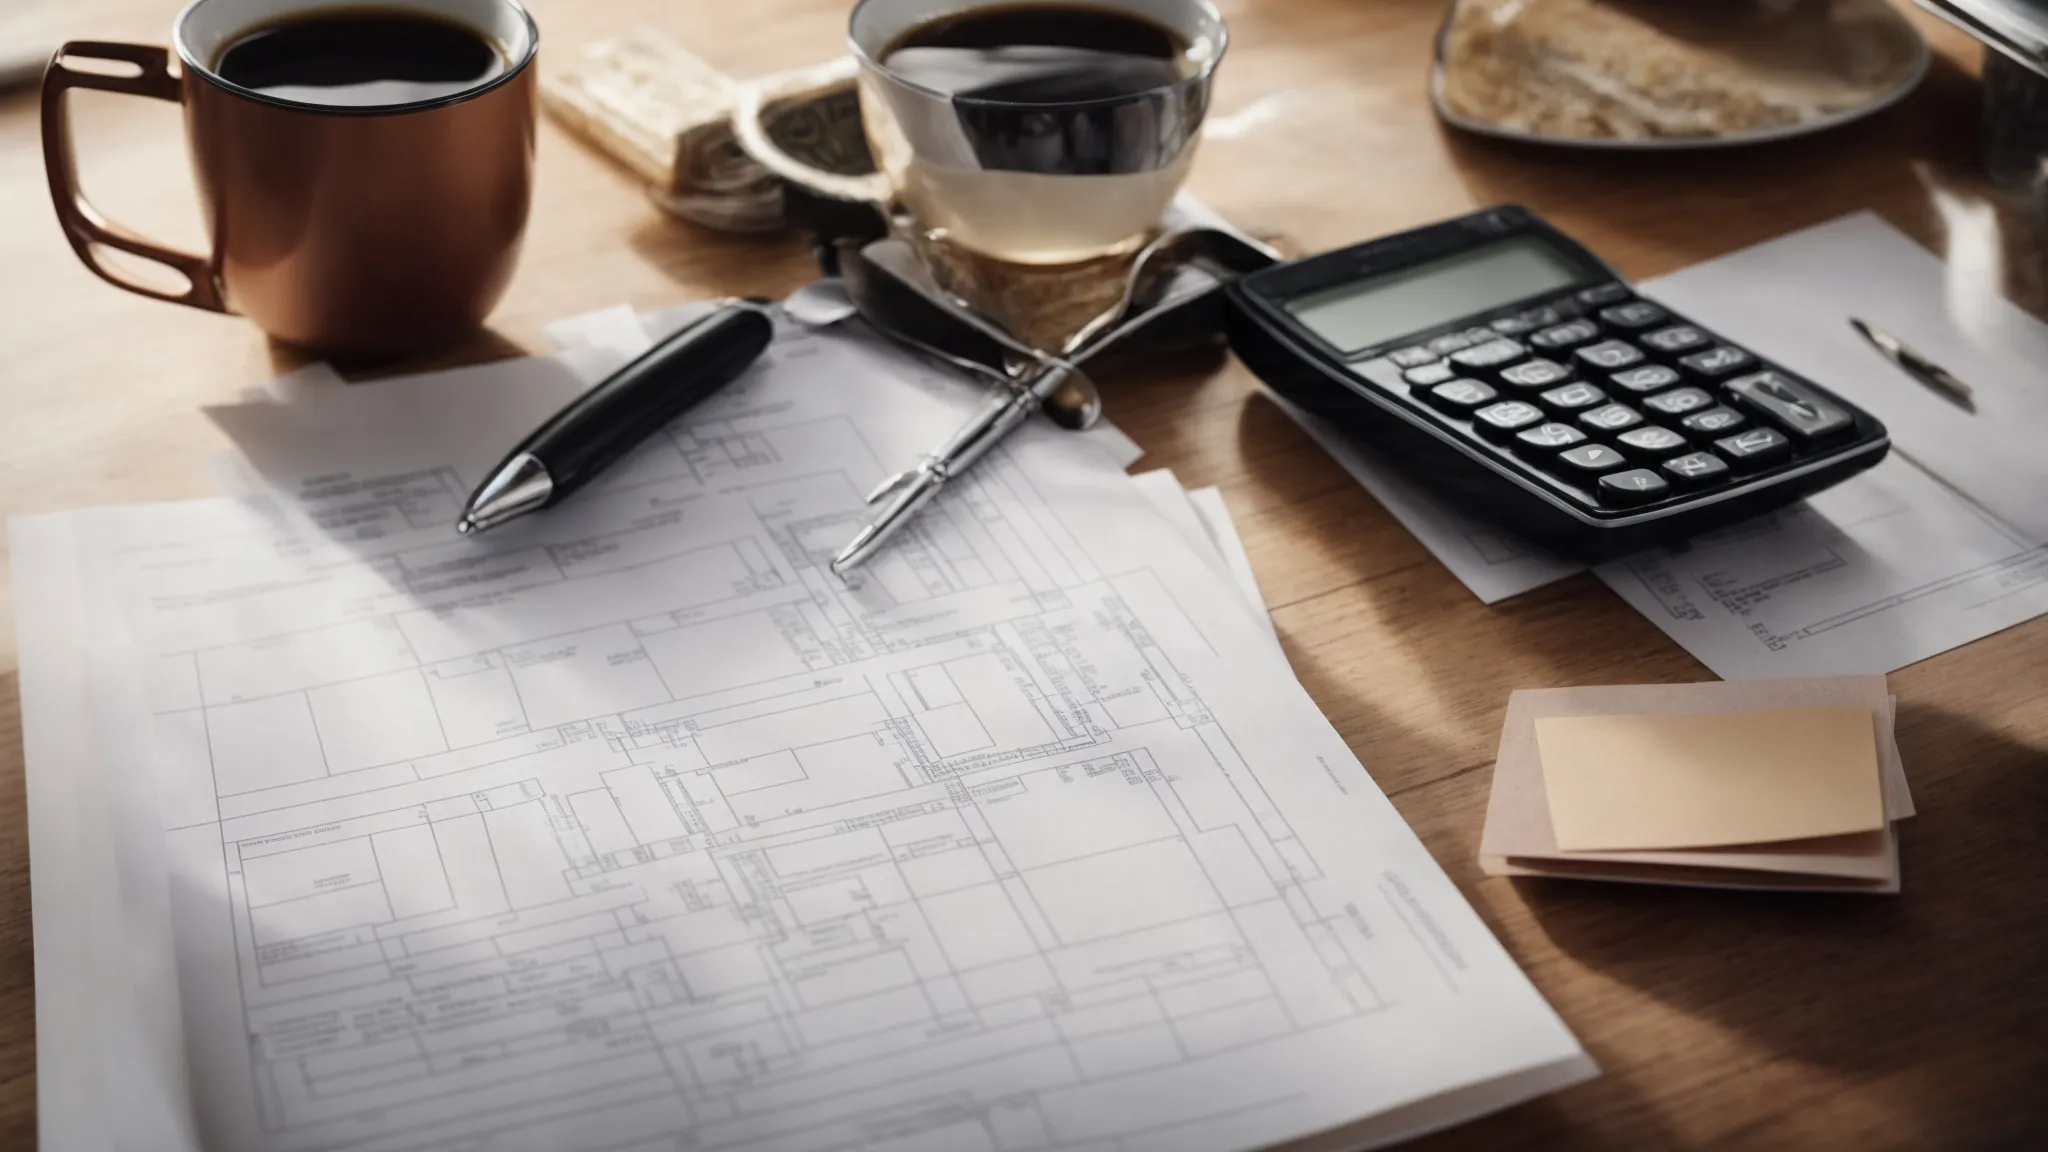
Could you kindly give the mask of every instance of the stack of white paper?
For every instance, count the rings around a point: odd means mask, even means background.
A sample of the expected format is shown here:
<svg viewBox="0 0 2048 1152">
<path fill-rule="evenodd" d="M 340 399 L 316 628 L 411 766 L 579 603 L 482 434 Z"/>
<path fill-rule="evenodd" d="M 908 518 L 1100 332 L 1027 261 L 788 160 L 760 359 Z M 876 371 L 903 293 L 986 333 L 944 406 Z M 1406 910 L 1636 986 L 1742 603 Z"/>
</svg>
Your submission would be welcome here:
<svg viewBox="0 0 2048 1152">
<path fill-rule="evenodd" d="M 840 582 L 823 563 L 863 514 L 862 492 L 955 426 L 978 397 L 858 333 L 789 332 L 750 374 L 564 507 L 469 541 L 451 533 L 456 506 L 538 397 L 581 386 L 570 369 L 542 360 L 465 371 L 413 391 L 394 423 L 388 383 L 344 391 L 305 386 L 216 413 L 246 457 L 220 473 L 261 489 L 248 497 L 32 518 L 13 522 L 36 883 L 41 1112 L 52 1147 L 1191 1149 L 1253 1147 L 1340 1125 L 1362 1146 L 1438 1127 L 1587 1077 L 1591 1064 L 1301 691 L 1238 585 L 1230 533 L 1166 477 L 1132 481 L 1099 442 L 1034 428 L 994 453 L 856 581 Z"/>
</svg>

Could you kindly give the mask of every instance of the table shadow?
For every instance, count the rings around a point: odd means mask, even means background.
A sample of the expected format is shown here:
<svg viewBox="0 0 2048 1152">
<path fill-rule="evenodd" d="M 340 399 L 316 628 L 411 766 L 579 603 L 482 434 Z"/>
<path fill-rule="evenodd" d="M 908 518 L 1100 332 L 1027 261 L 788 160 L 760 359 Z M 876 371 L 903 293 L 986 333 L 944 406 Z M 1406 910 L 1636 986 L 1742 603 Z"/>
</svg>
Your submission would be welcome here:
<svg viewBox="0 0 2048 1152">
<path fill-rule="evenodd" d="M 395 357 L 331 355 L 274 338 L 268 338 L 268 352 L 273 373 L 281 375 L 313 363 L 325 362 L 350 383 L 369 382 L 390 377 L 429 372 L 530 355 L 530 350 L 487 326 L 455 344 L 430 352 Z"/>
<path fill-rule="evenodd" d="M 2048 1102 L 2032 1116 L 1987 1116 L 1987 1104 L 2039 1097 L 2048 1074 L 2048 995 L 2042 991 L 2042 957 L 2048 954 L 2048 884 L 2041 881 L 2042 828 L 2048 827 L 2048 751 L 2022 745 L 1961 715 L 1902 701 L 1897 728 L 1919 815 L 1902 823 L 1903 893 L 1897 897 L 1743 892 L 1526 879 L 1514 883 L 1557 947 L 1590 969 L 1752 1040 L 1782 1059 L 1871 1079 L 1893 1076 L 1886 1090 L 1912 1094 L 1894 1105 L 1929 1132 L 1985 1133 L 1987 1123 L 2016 1125 L 2048 1138 Z"/>
</svg>

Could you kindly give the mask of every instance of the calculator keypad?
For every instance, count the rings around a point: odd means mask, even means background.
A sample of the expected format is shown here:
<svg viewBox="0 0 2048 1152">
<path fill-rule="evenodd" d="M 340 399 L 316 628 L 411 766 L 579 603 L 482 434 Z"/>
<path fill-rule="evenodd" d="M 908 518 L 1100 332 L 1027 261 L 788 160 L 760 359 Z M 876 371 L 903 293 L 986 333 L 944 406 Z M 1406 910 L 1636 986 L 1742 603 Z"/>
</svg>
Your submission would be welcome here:
<svg viewBox="0 0 2048 1152">
<path fill-rule="evenodd" d="M 1441 362 L 1437 362 L 1409 369 L 1402 374 L 1403 379 L 1412 386 L 1421 387 L 1429 387 L 1449 381 L 1456 378 L 1456 371 L 1451 365 Z"/>
<path fill-rule="evenodd" d="M 1448 358 L 1454 363 L 1469 369 L 1487 369 L 1511 363 L 1527 356 L 1527 349 L 1519 343 L 1506 337 L 1496 337 L 1488 341 L 1451 353 Z"/>
<path fill-rule="evenodd" d="M 1709 342 L 1709 338 L 1699 329 L 1690 325 L 1679 325 L 1646 333 L 1639 338 L 1641 343 L 1656 352 L 1668 355 L 1681 353 L 1701 346 Z"/>
<path fill-rule="evenodd" d="M 1588 438 L 1584 432 L 1568 424 L 1549 422 L 1526 429 L 1516 434 L 1515 443 L 1518 450 L 1539 455 L 1545 455 L 1586 442 Z"/>
<path fill-rule="evenodd" d="M 1626 459 L 1614 449 L 1602 444 L 1588 443 L 1564 451 L 1554 458 L 1559 470 L 1570 476 L 1579 479 L 1594 477 L 1601 473 L 1621 468 L 1627 463 Z"/>
<path fill-rule="evenodd" d="M 1629 506 L 1653 503 L 1670 495 L 1671 485 L 1655 472 L 1642 467 L 1600 476 L 1598 490 L 1603 502 L 1620 506 Z"/>
<path fill-rule="evenodd" d="M 1583 413 L 1578 418 L 1580 423 L 1591 431 L 1603 433 L 1617 433 L 1643 423 L 1642 415 L 1626 405 L 1612 403 Z"/>
<path fill-rule="evenodd" d="M 1499 379 L 1512 388 L 1520 390 L 1538 390 L 1547 389 L 1569 380 L 1572 375 L 1571 369 L 1548 359 L 1536 358 L 1514 365 L 1499 372 Z"/>
<path fill-rule="evenodd" d="M 1591 370 L 1611 372 L 1638 364 L 1645 359 L 1644 353 L 1634 346 L 1618 339 L 1610 339 L 1599 343 L 1577 349 L 1573 355 L 1582 365 Z"/>
<path fill-rule="evenodd" d="M 1715 401 L 1708 393 L 1697 387 L 1684 387 L 1649 397 L 1641 401 L 1644 407 L 1658 416 L 1675 417 L 1714 406 Z"/>
<path fill-rule="evenodd" d="M 1702 493 L 1785 461 L 1855 426 L 1852 415 L 1791 374 L 1766 368 L 1752 354 L 1630 293 L 1624 285 L 1610 283 L 1476 327 L 1442 333 L 1386 354 L 1413 399 L 1434 411 L 1438 420 L 1514 455 L 1580 492 L 1577 498 L 1608 508 L 1639 508 L 1684 493 Z"/>
<path fill-rule="evenodd" d="M 1804 440 L 1821 439 L 1850 429 L 1853 423 L 1844 411 L 1815 394 L 1800 383 L 1778 372 L 1766 371 L 1728 382 L 1727 390 L 1747 406 L 1759 411 L 1778 426 Z"/>
<path fill-rule="evenodd" d="M 1428 389 L 1424 394 L 1432 405 L 1446 412 L 1459 415 L 1468 414 L 1498 398 L 1494 389 L 1482 383 L 1467 379 L 1456 379 Z"/>
<path fill-rule="evenodd" d="M 1655 393 L 1680 384 L 1682 379 L 1677 372 L 1668 366 L 1659 364 L 1650 364 L 1611 374 L 1608 378 L 1615 387 L 1623 391 L 1640 395 Z"/>
<path fill-rule="evenodd" d="M 1543 420 L 1545 415 L 1534 406 L 1522 401 L 1506 401 L 1478 410 L 1474 415 L 1474 429 L 1482 436 L 1498 442 L 1508 440 L 1517 432 Z"/>
<path fill-rule="evenodd" d="M 1597 325 L 1588 320 L 1580 319 L 1552 327 L 1536 333 L 1530 337 L 1530 343 L 1541 349 L 1562 351 L 1597 339 L 1601 333 Z"/>
<path fill-rule="evenodd" d="M 1751 368 L 1755 363 L 1754 357 L 1744 350 L 1728 345 L 1718 345 L 1710 349 L 1681 357 L 1678 362 L 1680 366 L 1697 379 L 1714 381 Z"/>
<path fill-rule="evenodd" d="M 1770 428 L 1755 428 L 1714 442 L 1715 450 L 1739 470 L 1753 471 L 1777 462 L 1791 454 L 1791 441 L 1782 433 Z"/>
<path fill-rule="evenodd" d="M 1598 315 L 1601 322 L 1608 327 L 1628 330 L 1645 328 L 1668 318 L 1668 314 L 1661 308 L 1647 301 L 1637 300 L 1603 309 Z"/>
<path fill-rule="evenodd" d="M 1727 464 L 1712 452 L 1700 451 L 1672 458 L 1663 462 L 1661 469 L 1665 474 L 1679 484 L 1689 487 L 1699 487 L 1724 481 L 1729 477 L 1730 470 Z"/>
<path fill-rule="evenodd" d="M 1741 428 L 1748 422 L 1742 414 L 1724 406 L 1717 406 L 1685 417 L 1680 423 L 1687 432 L 1704 437 L 1717 437 Z"/>
<path fill-rule="evenodd" d="M 1655 461 L 1684 451 L 1690 446 L 1683 437 L 1667 429 L 1647 424 L 1620 434 L 1616 439 L 1624 452 L 1640 459 Z"/>
<path fill-rule="evenodd" d="M 1581 382 L 1574 382 L 1542 393 L 1539 398 L 1540 403 L 1551 412 L 1562 415 L 1578 411 L 1604 403 L 1607 395 L 1592 384 Z"/>
</svg>

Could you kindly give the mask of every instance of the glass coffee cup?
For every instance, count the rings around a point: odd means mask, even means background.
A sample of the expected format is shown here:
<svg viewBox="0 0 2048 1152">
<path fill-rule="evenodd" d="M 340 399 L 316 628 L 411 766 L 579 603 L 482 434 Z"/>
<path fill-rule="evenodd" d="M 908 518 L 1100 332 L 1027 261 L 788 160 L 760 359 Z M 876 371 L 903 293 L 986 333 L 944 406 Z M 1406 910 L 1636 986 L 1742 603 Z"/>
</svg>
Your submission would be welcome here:
<svg viewBox="0 0 2048 1152">
<path fill-rule="evenodd" d="M 1214 75 L 1228 42 L 1224 21 L 1208 0 L 1061 0 L 1049 3 L 962 3 L 958 0 L 861 0 L 849 19 L 849 42 L 857 67 L 863 126 L 879 172 L 858 185 L 863 196 L 901 206 L 930 239 L 1013 265 L 1068 265 L 1131 252 L 1153 232 L 1193 163 Z M 741 138 L 776 171 L 811 187 L 843 188 L 847 178 L 810 179 L 809 168 L 742 124 Z"/>
</svg>

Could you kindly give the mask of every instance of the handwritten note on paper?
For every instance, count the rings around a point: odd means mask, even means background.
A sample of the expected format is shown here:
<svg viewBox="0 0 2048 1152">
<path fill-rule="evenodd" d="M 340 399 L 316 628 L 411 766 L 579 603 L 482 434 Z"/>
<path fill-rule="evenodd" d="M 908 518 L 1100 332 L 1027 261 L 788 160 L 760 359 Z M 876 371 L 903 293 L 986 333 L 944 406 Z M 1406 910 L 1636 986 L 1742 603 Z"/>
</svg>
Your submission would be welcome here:
<svg viewBox="0 0 2048 1152">
<path fill-rule="evenodd" d="M 1765 843 L 1879 830 L 1885 817 L 1871 712 L 1861 708 L 1793 708 L 1717 714 L 1631 715 L 1538 718 L 1535 725 L 1551 815 L 1559 847 L 1566 851 L 1686 848 Z"/>
</svg>

